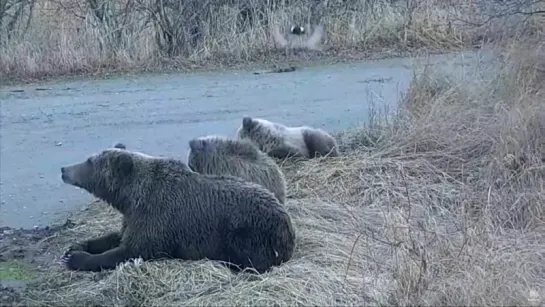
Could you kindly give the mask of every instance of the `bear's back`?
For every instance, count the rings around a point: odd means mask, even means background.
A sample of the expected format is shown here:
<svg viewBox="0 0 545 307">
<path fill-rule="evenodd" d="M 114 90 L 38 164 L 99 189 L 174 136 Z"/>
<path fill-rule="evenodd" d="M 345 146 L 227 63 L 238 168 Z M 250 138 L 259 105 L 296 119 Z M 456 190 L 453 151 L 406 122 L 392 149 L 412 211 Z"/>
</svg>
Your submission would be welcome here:
<svg viewBox="0 0 545 307">
<path fill-rule="evenodd" d="M 280 168 L 273 159 L 263 152 L 258 149 L 250 140 L 245 139 L 241 140 L 216 141 L 214 150 L 191 150 L 188 156 L 188 162 L 192 169 L 201 174 L 220 175 L 227 175 L 241 178 L 247 181 L 256 183 L 264 187 L 273 192 L 281 203 L 285 203 L 286 185 L 284 176 Z"/>
<path fill-rule="evenodd" d="M 204 258 L 226 261 L 234 260 L 237 265 L 249 266 L 247 259 L 255 261 L 260 272 L 290 258 L 293 253 L 295 241 L 295 233 L 290 217 L 273 193 L 262 186 L 233 176 L 217 175 L 204 175 L 191 171 L 185 163 L 172 159 L 144 159 L 136 172 L 142 179 L 132 181 L 133 185 L 124 185 L 133 195 L 140 194 L 124 217 L 126 227 L 123 233 L 123 242 L 146 260 L 168 255 L 178 258 L 195 260 Z M 278 251 L 277 256 L 271 251 Z"/>
<path fill-rule="evenodd" d="M 204 211 L 218 211 L 226 210 L 232 213 L 250 210 L 255 211 L 254 204 L 261 203 L 271 206 L 280 206 L 274 196 L 270 191 L 258 184 L 230 175 L 207 175 L 194 172 L 181 161 L 170 160 L 166 161 L 161 161 L 163 165 L 156 168 L 162 171 L 155 171 L 157 178 L 150 181 L 153 186 L 148 195 L 148 202 L 152 203 L 163 202 L 164 199 L 173 199 L 180 203 L 184 210 L 193 210 L 193 212 Z M 170 206 L 168 203 L 163 205 Z"/>
<path fill-rule="evenodd" d="M 176 236 L 183 236 L 183 233 L 193 233 L 194 238 L 203 232 L 211 231 L 220 233 L 226 227 L 237 227 L 232 224 L 242 221 L 258 220 L 280 220 L 285 218 L 286 212 L 273 193 L 258 184 L 246 181 L 237 177 L 225 175 L 205 175 L 194 172 L 184 166 L 180 161 L 155 161 L 161 164 L 154 166 L 156 177 L 147 181 L 148 187 L 141 186 L 142 191 L 147 191 L 140 203 L 142 213 L 136 218 L 148 221 L 156 219 L 161 221 L 161 225 L 153 225 L 158 229 L 164 229 L 161 233 L 170 233 Z M 195 240 L 184 236 L 184 240 Z"/>
</svg>

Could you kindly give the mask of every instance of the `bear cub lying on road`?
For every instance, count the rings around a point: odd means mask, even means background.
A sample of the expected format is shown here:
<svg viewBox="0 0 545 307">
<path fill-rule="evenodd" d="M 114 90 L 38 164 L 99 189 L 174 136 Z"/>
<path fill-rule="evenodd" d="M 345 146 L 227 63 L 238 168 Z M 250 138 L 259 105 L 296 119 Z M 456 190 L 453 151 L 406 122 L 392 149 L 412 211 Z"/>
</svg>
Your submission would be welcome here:
<svg viewBox="0 0 545 307">
<path fill-rule="evenodd" d="M 273 159 L 262 152 L 249 140 L 236 140 L 230 139 L 220 136 L 209 136 L 192 139 L 189 143 L 189 150 L 187 159 L 189 167 L 194 171 L 202 174 L 221 175 L 229 175 L 239 177 L 248 181 L 257 183 L 274 193 L 280 203 L 284 204 L 286 197 L 286 184 L 284 175 L 279 167 Z"/>
<path fill-rule="evenodd" d="M 207 259 L 227 262 L 228 266 L 235 270 L 253 268 L 260 274 L 288 260 L 294 255 L 295 233 L 289 216 L 272 192 L 259 185 L 229 176 L 202 175 L 191 171 L 184 162 L 173 159 L 154 157 L 118 148 L 110 148 L 90 157 L 84 162 L 61 168 L 62 180 L 66 183 L 86 190 L 111 205 L 123 215 L 123 224 L 119 232 L 115 232 L 71 246 L 62 259 L 68 268 L 73 270 L 96 271 L 115 268 L 117 264 L 139 257 L 148 260 L 169 257 L 191 260 Z"/>
</svg>

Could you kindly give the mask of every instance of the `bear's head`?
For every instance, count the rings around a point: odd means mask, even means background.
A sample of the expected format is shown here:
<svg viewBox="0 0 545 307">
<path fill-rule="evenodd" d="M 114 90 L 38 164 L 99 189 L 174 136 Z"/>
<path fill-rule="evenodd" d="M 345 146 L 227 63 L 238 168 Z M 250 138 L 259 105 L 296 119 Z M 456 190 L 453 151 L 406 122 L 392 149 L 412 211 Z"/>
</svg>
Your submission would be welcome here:
<svg viewBox="0 0 545 307">
<path fill-rule="evenodd" d="M 259 143 L 259 142 L 274 136 L 284 129 L 284 126 L 264 119 L 259 118 L 243 117 L 242 124 L 237 131 L 237 138 L 242 139 L 248 139 Z"/>
<path fill-rule="evenodd" d="M 242 124 L 237 131 L 237 137 L 240 139 L 251 139 L 256 135 L 260 134 L 261 126 L 259 121 L 255 120 L 250 117 L 244 117 L 242 121 Z"/>
<path fill-rule="evenodd" d="M 244 117 L 242 121 L 242 129 L 247 131 L 251 131 L 252 130 L 258 125 L 258 121 L 256 121 L 250 117 Z"/>
<path fill-rule="evenodd" d="M 192 171 L 200 172 L 202 171 L 201 167 L 203 163 L 202 158 L 216 152 L 216 144 L 215 140 L 222 140 L 218 137 L 217 139 L 215 136 L 208 136 L 206 137 L 195 138 L 189 141 L 189 149 L 187 153 L 187 164 Z"/>
<path fill-rule="evenodd" d="M 221 161 L 226 161 L 235 158 L 239 158 L 255 160 L 259 158 L 259 150 L 249 139 L 242 139 L 236 140 L 221 136 L 213 135 L 192 139 L 189 143 L 189 148 L 187 158 L 188 164 L 191 169 L 195 170 L 195 168 L 199 169 L 199 164 L 217 163 Z"/>
<path fill-rule="evenodd" d="M 101 153 L 90 156 L 86 161 L 68 166 L 61 167 L 61 177 L 63 182 L 83 189 L 100 198 L 109 198 L 121 189 L 123 185 L 129 182 L 134 176 L 136 159 L 144 159 L 144 157 L 123 149 L 115 148 L 102 151 Z"/>
<path fill-rule="evenodd" d="M 221 136 L 215 135 L 210 135 L 203 137 L 195 138 L 189 141 L 189 143 L 190 151 L 199 152 L 212 152 L 216 151 L 218 147 L 217 144 L 225 143 L 227 139 Z"/>
</svg>

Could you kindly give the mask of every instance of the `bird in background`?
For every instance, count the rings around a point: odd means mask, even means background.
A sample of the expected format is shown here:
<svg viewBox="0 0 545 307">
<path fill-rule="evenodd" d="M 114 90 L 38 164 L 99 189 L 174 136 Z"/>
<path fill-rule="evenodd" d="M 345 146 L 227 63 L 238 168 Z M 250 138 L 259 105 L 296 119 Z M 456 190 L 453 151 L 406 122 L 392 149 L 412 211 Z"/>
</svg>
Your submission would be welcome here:
<svg viewBox="0 0 545 307">
<path fill-rule="evenodd" d="M 307 28 L 297 25 L 292 26 L 287 36 L 282 34 L 278 25 L 275 25 L 272 31 L 272 35 L 276 46 L 288 50 L 295 49 L 318 50 L 322 50 L 321 42 L 324 36 L 324 29 L 322 25 L 317 25 L 314 29 L 310 35 L 309 34 Z"/>
<path fill-rule="evenodd" d="M 295 35 L 300 35 L 305 34 L 305 28 L 301 26 L 295 25 L 291 27 L 291 33 Z"/>
</svg>

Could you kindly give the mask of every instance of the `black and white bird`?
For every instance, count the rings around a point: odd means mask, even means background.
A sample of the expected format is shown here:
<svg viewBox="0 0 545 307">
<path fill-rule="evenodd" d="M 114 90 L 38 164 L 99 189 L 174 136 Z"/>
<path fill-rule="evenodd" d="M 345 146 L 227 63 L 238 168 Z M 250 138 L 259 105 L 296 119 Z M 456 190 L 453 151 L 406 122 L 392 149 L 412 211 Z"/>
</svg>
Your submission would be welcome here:
<svg viewBox="0 0 545 307">
<path fill-rule="evenodd" d="M 323 50 L 322 41 L 326 35 L 324 27 L 321 25 L 316 25 L 314 28 L 308 25 L 306 27 L 295 25 L 288 28 L 285 34 L 281 33 L 279 25 L 276 25 L 271 28 L 271 33 L 274 39 L 275 47 L 285 49 L 286 53 L 290 50 Z"/>
<path fill-rule="evenodd" d="M 292 26 L 291 29 L 291 33 L 295 35 L 301 35 L 305 34 L 305 30 L 304 27 L 300 26 Z"/>
</svg>

